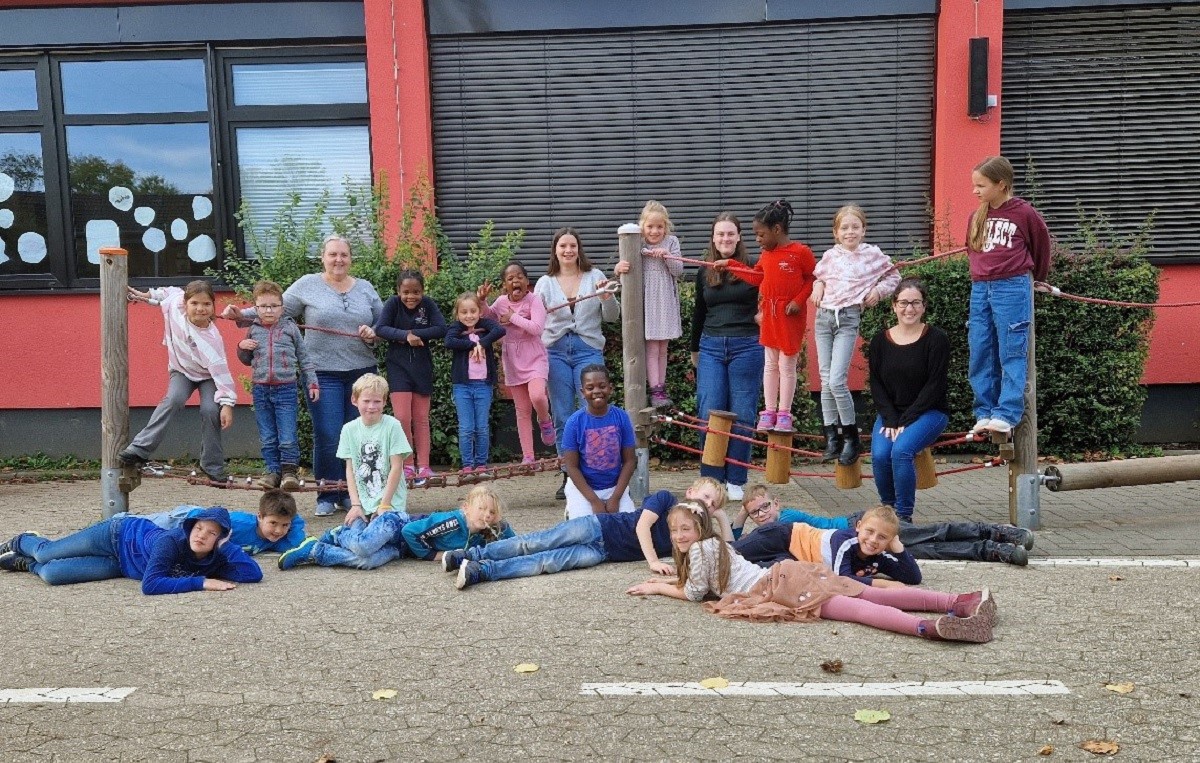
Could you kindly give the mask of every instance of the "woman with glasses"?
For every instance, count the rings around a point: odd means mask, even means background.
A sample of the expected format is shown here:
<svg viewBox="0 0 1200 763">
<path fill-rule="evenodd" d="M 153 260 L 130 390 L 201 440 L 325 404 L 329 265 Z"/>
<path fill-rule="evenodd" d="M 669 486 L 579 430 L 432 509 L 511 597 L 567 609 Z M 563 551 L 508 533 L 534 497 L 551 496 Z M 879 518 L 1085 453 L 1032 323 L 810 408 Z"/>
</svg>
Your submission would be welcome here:
<svg viewBox="0 0 1200 763">
<path fill-rule="evenodd" d="M 878 414 L 872 430 L 872 452 L 874 481 L 882 503 L 892 506 L 902 522 L 911 523 L 915 502 L 916 478 L 914 459 L 919 452 L 932 444 L 945 429 L 948 422 L 947 375 L 950 352 L 949 340 L 943 331 L 924 322 L 928 299 L 924 284 L 919 279 L 907 278 L 900 282 L 892 299 L 897 325 L 876 334 L 869 346 L 870 387 Z"/>
<path fill-rule="evenodd" d="M 284 315 L 312 328 L 305 331 L 304 346 L 307 356 L 315 366 L 320 390 L 320 398 L 309 403 L 314 438 L 313 471 L 317 480 L 338 481 L 345 479 L 345 463 L 336 453 L 342 426 L 358 417 L 358 411 L 351 401 L 351 386 L 362 375 L 379 371 L 373 346 L 376 338 L 373 328 L 382 312 L 383 302 L 370 281 L 349 275 L 352 259 L 349 240 L 332 233 L 324 239 L 321 249 L 322 272 L 302 276 L 289 286 L 283 294 Z M 350 499 L 346 490 L 319 493 L 315 516 L 331 516 L 338 508 L 349 509 Z M 230 305 L 224 317 L 252 321 L 258 316 L 253 309 L 239 311 Z"/>
</svg>

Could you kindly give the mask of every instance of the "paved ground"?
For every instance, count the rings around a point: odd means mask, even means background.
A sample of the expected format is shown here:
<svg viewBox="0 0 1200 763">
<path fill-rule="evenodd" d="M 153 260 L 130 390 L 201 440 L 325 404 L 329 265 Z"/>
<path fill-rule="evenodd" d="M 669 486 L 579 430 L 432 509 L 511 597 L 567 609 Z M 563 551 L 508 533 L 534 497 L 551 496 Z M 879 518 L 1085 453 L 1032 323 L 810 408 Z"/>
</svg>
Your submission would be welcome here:
<svg viewBox="0 0 1200 763">
<path fill-rule="evenodd" d="M 1093 759 L 1076 745 L 1091 739 L 1116 742 L 1121 760 L 1200 760 L 1200 660 L 1194 650 L 1199 566 L 1126 566 L 926 564 L 928 585 L 954 591 L 991 585 L 1001 606 L 996 641 L 978 646 L 935 643 L 845 624 L 759 625 L 721 621 L 680 602 L 627 598 L 623 589 L 648 575 L 641 565 L 630 564 L 486 585 L 459 593 L 437 566 L 408 560 L 371 573 L 305 568 L 282 573 L 266 558 L 264 583 L 226 592 L 144 598 L 131 580 L 50 589 L 32 576 L 0 573 L 0 605 L 5 613 L 0 665 L 0 760 L 13 760 L 339 761 L 493 759 L 580 759 L 1031 760 L 1048 744 L 1052 761 Z M 1200 560 L 1200 482 L 1083 493 L 1043 494 L 1044 522 L 1034 556 L 1050 561 L 1083 556 Z M 581 694 L 582 684 L 605 682 L 690 682 L 718 676 L 737 682 L 1061 681 L 1069 694 L 1043 696 L 853 697 L 610 697 Z M 0 485 L 0 537 L 31 527 L 52 534 L 79 528 L 99 514 L 97 482 Z M 1004 472 L 996 468 L 952 476 L 919 496 L 918 519 L 1007 517 Z M 558 481 L 546 475 L 498 483 L 518 530 L 554 523 L 562 511 L 550 499 Z M 135 509 L 148 512 L 188 501 L 246 507 L 255 495 L 153 479 L 133 494 Z M 7 690 L 38 687 L 137 687 L 122 701 L 103 704 L 4 703 Z M 839 494 L 827 479 L 781 489 L 785 503 L 835 513 L 869 505 L 871 487 Z M 417 512 L 447 508 L 454 493 L 416 490 L 409 505 Z M 890 722 L 867 727 L 852 720 L 858 709 L 887 709 Z M 683 488 L 691 473 L 654 472 L 653 487 Z M 820 663 L 837 658 L 845 665 L 841 675 L 825 674 Z M 1108 691 L 1105 683 L 1133 683 L 1127 695 Z M 394 699 L 372 700 L 377 689 L 396 689 Z M 517 674 L 518 663 L 536 663 L 538 672 Z M 305 495 L 301 511 L 311 517 L 313 498 Z"/>
</svg>

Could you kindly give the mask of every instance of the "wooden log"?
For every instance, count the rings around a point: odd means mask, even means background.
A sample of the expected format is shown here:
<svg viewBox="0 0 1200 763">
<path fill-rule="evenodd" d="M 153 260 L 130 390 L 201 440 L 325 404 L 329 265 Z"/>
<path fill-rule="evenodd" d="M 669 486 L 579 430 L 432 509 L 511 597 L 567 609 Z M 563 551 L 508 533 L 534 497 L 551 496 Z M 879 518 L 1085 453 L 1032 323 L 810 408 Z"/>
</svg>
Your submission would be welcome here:
<svg viewBox="0 0 1200 763">
<path fill-rule="evenodd" d="M 702 464 L 713 467 L 724 467 L 730 438 L 728 436 L 736 420 L 736 414 L 726 411 L 710 410 L 707 425 L 709 430 L 706 434 L 702 458 Z"/>
<path fill-rule="evenodd" d="M 1094 463 L 1062 464 L 1048 466 L 1045 471 L 1047 485 L 1053 492 L 1155 484 L 1193 480 L 1200 480 L 1200 455 L 1184 455 Z"/>
<path fill-rule="evenodd" d="M 648 411 L 646 352 L 644 321 L 644 296 L 642 260 L 640 250 L 641 234 L 639 226 L 631 223 L 622 225 L 618 228 L 618 249 L 620 261 L 629 262 L 630 270 L 621 279 L 621 315 L 624 381 L 624 407 L 632 416 L 636 440 L 637 466 L 629 487 L 631 497 L 638 506 L 649 493 L 648 461 L 649 439 L 652 427 L 652 411 Z"/>
<path fill-rule="evenodd" d="M 837 463 L 835 467 L 835 484 L 838 489 L 855 489 L 860 487 L 862 483 L 861 459 L 857 459 L 853 464 L 847 466 Z"/>
<path fill-rule="evenodd" d="M 783 449 L 792 447 L 794 440 L 794 433 L 770 431 L 768 435 L 768 442 L 775 447 L 767 449 L 765 477 L 769 484 L 788 484 L 790 480 L 791 452 Z"/>
<path fill-rule="evenodd" d="M 128 511 L 128 494 L 140 480 L 134 470 L 122 470 L 118 458 L 119 452 L 129 441 L 128 347 L 128 304 L 127 300 L 128 266 L 127 250 L 115 247 L 100 248 L 101 372 L 101 409 L 102 459 L 101 486 L 102 516 L 108 518 L 119 512 Z"/>
<path fill-rule="evenodd" d="M 938 479 L 934 459 L 930 449 L 926 448 L 916 455 L 914 462 L 916 473 L 916 488 L 920 490 L 928 489 L 938 486 Z"/>
</svg>

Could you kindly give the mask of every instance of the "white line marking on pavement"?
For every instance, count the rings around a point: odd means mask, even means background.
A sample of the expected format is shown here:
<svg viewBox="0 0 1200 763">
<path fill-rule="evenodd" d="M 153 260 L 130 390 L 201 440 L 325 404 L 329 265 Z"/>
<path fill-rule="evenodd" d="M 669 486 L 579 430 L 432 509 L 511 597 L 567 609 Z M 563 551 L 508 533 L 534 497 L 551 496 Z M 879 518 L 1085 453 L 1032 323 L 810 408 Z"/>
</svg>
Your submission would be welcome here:
<svg viewBox="0 0 1200 763">
<path fill-rule="evenodd" d="M 1178 567 L 1200 569 L 1200 559 L 1128 558 L 1102 558 L 1084 557 L 1082 558 L 1032 558 L 1028 561 L 1030 566 L 1052 566 L 1075 567 L 1083 566 L 1102 567 Z M 920 565 L 961 565 L 969 563 L 964 560 L 919 560 Z"/>
<path fill-rule="evenodd" d="M 1060 681 L 1022 680 L 1000 681 L 946 681 L 877 683 L 821 682 L 794 683 L 784 682 L 730 682 L 728 687 L 719 689 L 704 688 L 699 682 L 628 683 L 583 683 L 579 694 L 587 696 L 650 696 L 667 697 L 690 696 L 729 697 L 757 696 L 842 698 L 869 696 L 873 697 L 980 696 L 1018 696 L 1027 697 L 1071 694 L 1070 690 Z"/>
<path fill-rule="evenodd" d="M 56 688 L 49 687 L 45 688 L 0 689 L 0 703 L 111 703 L 120 702 L 135 691 L 137 687 L 70 687 Z"/>
</svg>

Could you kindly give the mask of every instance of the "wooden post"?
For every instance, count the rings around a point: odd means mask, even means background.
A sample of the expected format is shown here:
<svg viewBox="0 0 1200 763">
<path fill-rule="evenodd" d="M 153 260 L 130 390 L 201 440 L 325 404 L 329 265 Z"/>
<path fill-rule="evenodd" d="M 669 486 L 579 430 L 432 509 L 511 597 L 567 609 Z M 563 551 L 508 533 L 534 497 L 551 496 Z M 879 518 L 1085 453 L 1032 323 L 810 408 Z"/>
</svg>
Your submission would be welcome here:
<svg viewBox="0 0 1200 763">
<path fill-rule="evenodd" d="M 702 459 L 702 464 L 713 467 L 724 467 L 726 463 L 727 452 L 730 438 L 728 436 L 736 420 L 736 414 L 726 411 L 710 410 L 707 425 L 709 430 L 705 436 Z"/>
<path fill-rule="evenodd" d="M 128 494 L 140 481 L 140 474 L 134 469 L 121 469 L 117 454 L 129 438 L 128 356 L 128 321 L 127 302 L 128 262 L 126 249 L 100 248 L 101 366 L 102 408 L 101 415 L 102 437 L 102 463 L 101 484 L 103 517 L 108 518 L 119 512 L 128 511 Z"/>
<path fill-rule="evenodd" d="M 620 260 L 629 263 L 630 269 L 621 279 L 623 368 L 624 372 L 624 404 L 633 422 L 636 439 L 637 466 L 630 484 L 630 496 L 638 506 L 649 495 L 648 461 L 649 437 L 651 433 L 653 409 L 648 406 L 644 311 L 643 269 L 640 248 L 641 232 L 638 224 L 623 224 L 618 230 Z"/>
<path fill-rule="evenodd" d="M 860 487 L 862 483 L 861 459 L 857 459 L 854 463 L 846 467 L 840 463 L 835 464 L 835 484 L 838 489 L 855 489 Z"/>
<path fill-rule="evenodd" d="M 1040 529 L 1040 515 L 1037 486 L 1039 471 L 1037 463 L 1038 449 L 1037 435 L 1036 360 L 1035 324 L 1033 307 L 1034 295 L 1031 281 L 1030 292 L 1030 319 L 1028 331 L 1027 360 L 1027 374 L 1024 392 L 1024 414 L 1013 433 L 1014 458 L 1008 462 L 1009 492 L 1009 523 L 1031 530 Z M 1028 487 L 1029 479 L 1034 479 L 1033 490 Z"/>
<path fill-rule="evenodd" d="M 793 433 L 786 432 L 769 431 L 767 436 L 769 444 L 774 447 L 767 448 L 765 477 L 769 484 L 788 484 L 790 480 L 791 452 L 782 448 L 791 448 L 795 439 Z"/>
<path fill-rule="evenodd" d="M 1046 484 L 1053 491 L 1062 491 L 1156 484 L 1180 481 L 1200 480 L 1200 454 L 1156 458 L 1136 459 L 1098 463 L 1085 463 L 1052 465 L 1046 468 Z"/>
<path fill-rule="evenodd" d="M 920 490 L 928 489 L 938 486 L 938 480 L 935 463 L 930 449 L 926 448 L 916 455 L 914 460 L 914 464 L 916 471 L 916 488 Z"/>
</svg>

